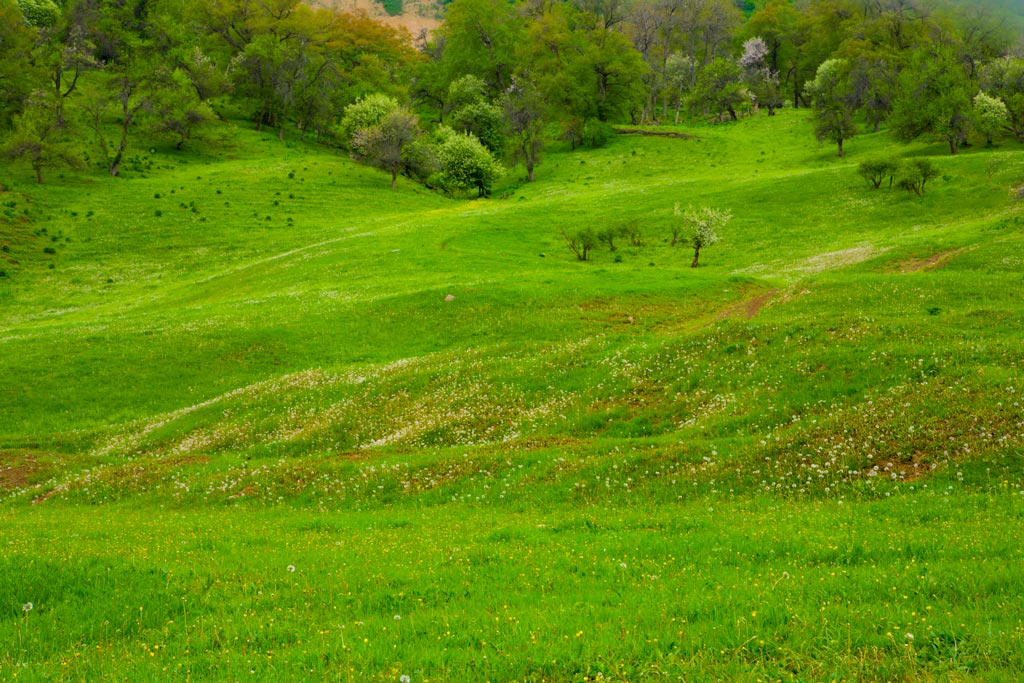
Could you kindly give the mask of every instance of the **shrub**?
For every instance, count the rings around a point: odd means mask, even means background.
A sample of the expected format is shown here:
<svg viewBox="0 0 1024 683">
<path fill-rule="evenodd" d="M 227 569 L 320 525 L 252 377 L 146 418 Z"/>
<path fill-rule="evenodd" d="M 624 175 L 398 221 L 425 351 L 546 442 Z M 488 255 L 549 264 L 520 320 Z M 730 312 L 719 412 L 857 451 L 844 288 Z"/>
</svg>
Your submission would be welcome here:
<svg viewBox="0 0 1024 683">
<path fill-rule="evenodd" d="M 919 196 L 923 196 L 928 180 L 939 177 L 939 172 L 929 160 L 923 159 L 914 159 L 902 165 L 897 175 L 897 184 L 900 188 Z"/>
<path fill-rule="evenodd" d="M 643 246 L 643 239 L 639 221 L 632 221 L 622 227 L 622 233 L 628 240 L 631 246 L 638 247 Z"/>
<path fill-rule="evenodd" d="M 586 146 L 592 148 L 600 148 L 606 146 L 616 133 L 611 125 L 606 122 L 595 119 L 589 119 L 584 123 L 582 135 L 582 143 Z"/>
<path fill-rule="evenodd" d="M 614 252 L 618 249 L 615 244 L 615 239 L 624 235 L 624 231 L 622 227 L 608 227 L 597 232 L 596 235 L 598 241 L 605 243 L 608 247 L 610 251 Z"/>
<path fill-rule="evenodd" d="M 569 233 L 563 230 L 562 235 L 567 245 L 580 261 L 587 261 L 591 252 L 597 241 L 597 236 L 593 230 L 589 228 L 584 229 L 573 233 Z"/>
<path fill-rule="evenodd" d="M 864 161 L 859 165 L 858 170 L 859 175 L 870 185 L 877 189 L 881 186 L 882 182 L 888 177 L 890 186 L 892 186 L 894 177 L 898 172 L 900 165 L 898 161 L 894 159 L 884 158 L 878 158 Z"/>
</svg>

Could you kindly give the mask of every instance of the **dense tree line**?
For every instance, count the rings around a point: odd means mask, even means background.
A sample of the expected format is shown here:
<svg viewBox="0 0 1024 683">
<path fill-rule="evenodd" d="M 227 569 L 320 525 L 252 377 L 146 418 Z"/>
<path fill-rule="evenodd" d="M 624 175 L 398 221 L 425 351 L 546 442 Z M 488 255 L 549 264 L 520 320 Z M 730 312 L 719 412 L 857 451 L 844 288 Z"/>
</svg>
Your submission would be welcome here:
<svg viewBox="0 0 1024 683">
<path fill-rule="evenodd" d="M 80 166 L 86 158 L 116 176 L 133 141 L 142 135 L 163 137 L 179 148 L 210 141 L 219 117 L 244 115 L 256 126 L 346 147 L 358 158 L 389 171 L 393 182 L 403 174 L 454 192 L 486 194 L 505 163 L 522 163 L 532 181 L 547 141 L 557 136 L 572 145 L 597 146 L 607 140 L 613 123 L 658 124 L 697 118 L 732 120 L 757 113 L 771 116 L 782 106 L 812 108 L 816 137 L 836 143 L 838 154 L 860 129 L 888 126 L 901 141 L 927 137 L 946 142 L 953 154 L 973 138 L 988 144 L 1004 135 L 1024 142 L 1024 65 L 1019 42 L 1020 18 L 996 3 L 921 0 L 454 0 L 439 31 L 415 39 L 360 15 L 318 8 L 293 0 L 0 0 L 0 128 L 4 131 L 3 153 L 30 162 L 41 181 L 43 169 L 60 164 Z"/>
</svg>

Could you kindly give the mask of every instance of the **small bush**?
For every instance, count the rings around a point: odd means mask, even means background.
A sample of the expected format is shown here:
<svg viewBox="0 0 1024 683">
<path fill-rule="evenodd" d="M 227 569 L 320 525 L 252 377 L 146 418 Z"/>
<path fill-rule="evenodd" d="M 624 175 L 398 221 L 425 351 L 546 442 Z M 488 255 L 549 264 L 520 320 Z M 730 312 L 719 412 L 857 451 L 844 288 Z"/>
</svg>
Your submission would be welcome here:
<svg viewBox="0 0 1024 683">
<path fill-rule="evenodd" d="M 902 165 L 897 176 L 897 184 L 901 189 L 919 196 L 923 196 L 928 180 L 939 177 L 939 172 L 931 162 L 925 159 L 914 159 Z"/>
<path fill-rule="evenodd" d="M 562 235 L 568 247 L 580 261 L 587 261 L 592 250 L 597 242 L 597 235 L 592 229 L 587 228 L 574 233 L 568 233 L 563 230 Z"/>
<path fill-rule="evenodd" d="M 889 179 L 889 185 L 892 186 L 894 176 L 898 173 L 900 166 L 899 162 L 894 159 L 881 158 L 881 159 L 866 160 L 859 165 L 858 174 L 870 185 L 877 190 L 887 177 Z"/>
<path fill-rule="evenodd" d="M 642 234 L 639 221 L 632 221 L 622 227 L 623 234 L 627 239 L 631 246 L 638 247 L 644 246 Z"/>
<path fill-rule="evenodd" d="M 615 244 L 615 240 L 624 234 L 622 227 L 608 227 L 597 232 L 596 236 L 599 241 L 606 244 L 611 252 L 615 252 L 617 248 Z"/>
<path fill-rule="evenodd" d="M 606 146 L 615 134 L 614 130 L 610 124 L 596 119 L 588 119 L 583 126 L 582 141 L 585 146 L 592 148 L 600 148 Z"/>
<path fill-rule="evenodd" d="M 46 254 L 54 255 L 57 253 L 55 248 L 53 247 L 48 247 L 50 246 L 43 248 L 43 252 Z"/>
</svg>

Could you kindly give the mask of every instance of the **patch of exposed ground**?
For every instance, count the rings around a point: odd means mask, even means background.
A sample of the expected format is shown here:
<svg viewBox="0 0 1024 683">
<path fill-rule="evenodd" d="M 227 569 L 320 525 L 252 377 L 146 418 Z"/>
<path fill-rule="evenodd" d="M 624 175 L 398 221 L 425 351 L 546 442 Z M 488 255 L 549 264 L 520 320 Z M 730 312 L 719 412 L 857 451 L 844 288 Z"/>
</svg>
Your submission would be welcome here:
<svg viewBox="0 0 1024 683">
<path fill-rule="evenodd" d="M 773 289 L 758 294 L 752 297 L 738 303 L 726 309 L 719 313 L 718 319 L 735 318 L 742 318 L 748 320 L 752 319 L 767 305 L 773 300 L 779 291 Z"/>
<path fill-rule="evenodd" d="M 326 7 L 334 8 L 347 12 L 361 12 L 385 25 L 407 30 L 414 40 L 422 35 L 428 36 L 440 26 L 440 22 L 438 4 L 429 0 L 404 0 L 403 5 L 404 10 L 403 14 L 396 16 L 388 15 L 381 4 L 375 0 L 318 0 L 310 4 Z"/>
<path fill-rule="evenodd" d="M 691 134 L 675 131 L 659 131 L 636 129 L 624 129 L 616 129 L 616 133 L 621 134 L 634 134 L 644 136 L 650 136 L 683 139 L 697 139 L 697 136 Z"/>
<path fill-rule="evenodd" d="M 790 269 L 792 270 L 811 273 L 817 273 L 863 262 L 883 253 L 887 250 L 869 245 L 842 250 L 818 254 L 803 260 Z"/>
<path fill-rule="evenodd" d="M 915 272 L 925 270 L 934 270 L 942 267 L 955 257 L 964 251 L 963 247 L 938 253 L 926 258 L 918 259 L 909 259 L 895 263 L 892 272 L 907 273 Z"/>
<path fill-rule="evenodd" d="M 37 482 L 49 474 L 53 467 L 45 462 L 40 462 L 38 455 L 34 454 L 18 452 L 0 451 L 0 491 L 7 491 L 24 488 Z"/>
<path fill-rule="evenodd" d="M 769 276 L 775 278 L 782 274 L 814 274 L 829 270 L 837 269 L 866 261 L 886 252 L 888 248 L 876 247 L 871 244 L 847 249 L 817 254 L 798 261 L 783 261 L 763 262 L 734 271 L 733 274 L 740 275 Z"/>
</svg>

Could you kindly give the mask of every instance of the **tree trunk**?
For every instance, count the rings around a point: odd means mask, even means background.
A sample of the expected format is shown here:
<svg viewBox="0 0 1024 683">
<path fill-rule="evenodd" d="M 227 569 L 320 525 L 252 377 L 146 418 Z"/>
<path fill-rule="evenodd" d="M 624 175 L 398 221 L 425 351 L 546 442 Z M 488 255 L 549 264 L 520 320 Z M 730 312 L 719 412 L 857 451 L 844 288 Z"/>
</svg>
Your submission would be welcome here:
<svg viewBox="0 0 1024 683">
<path fill-rule="evenodd" d="M 529 160 L 526 165 L 528 173 L 528 182 L 534 182 L 534 164 L 532 160 Z"/>
<path fill-rule="evenodd" d="M 731 105 L 727 107 L 727 110 L 730 116 L 732 121 L 737 121 L 738 119 L 737 115 L 733 107 Z"/>
<path fill-rule="evenodd" d="M 43 179 L 41 173 L 42 166 L 41 162 L 35 162 L 33 166 L 36 176 L 37 184 L 43 184 Z"/>
<path fill-rule="evenodd" d="M 391 179 L 391 186 L 390 184 L 391 189 L 395 189 L 396 187 L 397 175 L 397 171 L 392 169 L 391 174 L 392 178 Z"/>
<path fill-rule="evenodd" d="M 844 155 L 843 140 L 844 139 L 840 138 L 837 140 L 838 148 L 838 157 L 842 158 Z"/>
<path fill-rule="evenodd" d="M 956 138 L 950 138 L 948 141 L 951 155 L 956 155 L 958 151 L 958 146 Z"/>
<path fill-rule="evenodd" d="M 62 95 L 61 74 L 60 67 L 57 67 L 53 80 L 55 87 L 55 122 L 58 128 L 62 129 L 66 128 L 66 123 L 64 115 L 63 99 Z"/>
<path fill-rule="evenodd" d="M 121 138 L 116 154 L 110 164 L 109 169 L 110 175 L 114 177 L 118 176 L 120 164 L 122 160 L 124 152 L 127 146 L 128 138 L 128 127 L 130 124 L 130 120 L 127 122 L 123 122 Z"/>
<path fill-rule="evenodd" d="M 691 265 L 691 268 L 698 268 L 698 263 L 700 248 L 699 246 L 695 247 L 694 258 Z"/>
</svg>

